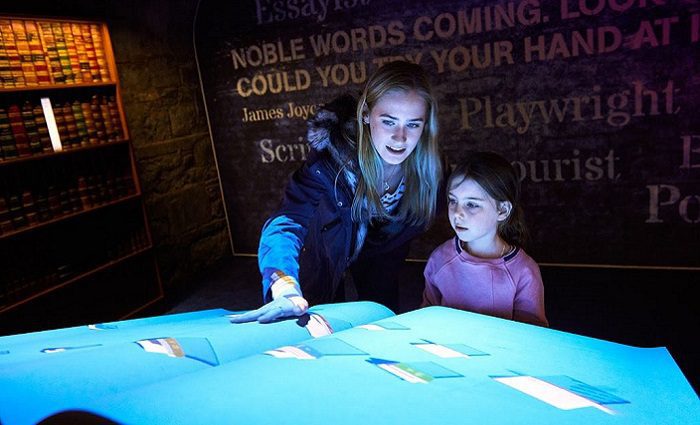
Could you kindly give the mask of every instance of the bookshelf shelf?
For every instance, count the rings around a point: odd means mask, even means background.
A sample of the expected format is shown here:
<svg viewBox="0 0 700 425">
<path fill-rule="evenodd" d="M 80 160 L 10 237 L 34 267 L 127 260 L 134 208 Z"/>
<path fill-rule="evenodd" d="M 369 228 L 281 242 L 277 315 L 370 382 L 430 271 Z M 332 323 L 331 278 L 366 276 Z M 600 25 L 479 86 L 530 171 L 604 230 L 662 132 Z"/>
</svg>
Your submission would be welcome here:
<svg viewBox="0 0 700 425">
<path fill-rule="evenodd" d="M 107 26 L 101 22 L 5 16 L 0 15 L 0 253 L 0 322 L 8 323 L 29 313 L 38 327 L 49 321 L 45 306 L 65 311 L 74 323 L 62 323 L 67 326 L 83 323 L 88 320 L 111 320 L 124 318 L 158 302 L 164 296 L 134 158 L 123 109 L 118 75 Z M 2 326 L 8 332 L 36 330 L 18 322 L 16 328 Z M 88 317 L 87 310 L 98 312 Z"/>
<path fill-rule="evenodd" d="M 49 159 L 57 157 L 69 155 L 97 149 L 102 149 L 118 145 L 126 145 L 130 142 L 127 140 L 118 140 L 120 141 L 107 142 L 67 149 L 57 152 L 38 153 L 22 157 L 16 157 L 3 160 L 0 160 L 0 167 L 7 165 L 30 161 Z"/>
<path fill-rule="evenodd" d="M 92 213 L 100 210 L 106 208 L 123 203 L 136 200 L 140 200 L 141 194 L 136 192 L 135 194 L 104 203 L 103 204 L 81 210 L 77 212 L 71 213 L 26 227 L 14 230 L 10 232 L 0 234 L 0 240 L 7 239 L 18 236 L 22 234 L 35 231 L 47 226 L 48 226 L 86 214 Z"/>
<path fill-rule="evenodd" d="M 153 248 L 149 245 L 107 262 L 79 274 L 66 280 L 49 287 L 40 290 L 28 296 L 22 298 L 18 301 L 4 306 L 0 306 L 0 314 L 10 311 L 25 304 L 26 303 L 69 285 L 114 267 L 132 258 L 148 252 Z M 156 299 L 148 302 L 147 304 L 157 301 Z"/>
<path fill-rule="evenodd" d="M 95 88 L 116 86 L 116 82 L 94 82 L 92 83 L 80 83 L 57 85 L 52 85 L 30 86 L 20 88 L 12 87 L 0 87 L 0 93 L 30 92 L 33 91 L 50 91 L 73 90 L 77 88 Z"/>
</svg>

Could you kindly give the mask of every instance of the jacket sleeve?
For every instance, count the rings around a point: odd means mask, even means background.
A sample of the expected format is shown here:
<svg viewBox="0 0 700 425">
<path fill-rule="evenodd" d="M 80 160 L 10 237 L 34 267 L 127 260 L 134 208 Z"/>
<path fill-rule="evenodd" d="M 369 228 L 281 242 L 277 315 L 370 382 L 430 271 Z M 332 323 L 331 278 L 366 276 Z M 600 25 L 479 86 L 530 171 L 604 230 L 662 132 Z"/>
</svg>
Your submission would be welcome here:
<svg viewBox="0 0 700 425">
<path fill-rule="evenodd" d="M 266 303 L 273 299 L 272 285 L 282 276 L 290 283 L 289 276 L 297 283 L 295 292 L 289 284 L 280 295 L 301 295 L 301 291 L 298 285 L 299 277 L 299 257 L 308 229 L 309 224 L 323 194 L 327 190 L 322 181 L 323 175 L 320 170 L 318 162 L 311 163 L 307 162 L 293 174 L 286 188 L 281 207 L 267 221 L 263 227 L 258 250 L 258 263 L 262 278 L 263 299 Z"/>
<path fill-rule="evenodd" d="M 534 262 L 524 269 L 518 281 L 513 308 L 513 318 L 518 321 L 548 327 L 548 322 L 545 316 L 544 295 L 544 289 L 539 267 Z"/>
</svg>

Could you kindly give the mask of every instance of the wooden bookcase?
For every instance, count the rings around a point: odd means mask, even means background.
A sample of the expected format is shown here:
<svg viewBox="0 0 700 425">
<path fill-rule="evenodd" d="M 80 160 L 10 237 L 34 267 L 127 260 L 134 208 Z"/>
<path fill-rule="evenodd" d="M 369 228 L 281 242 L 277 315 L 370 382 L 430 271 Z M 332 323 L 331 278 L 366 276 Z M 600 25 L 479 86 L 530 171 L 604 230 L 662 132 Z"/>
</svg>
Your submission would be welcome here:
<svg viewBox="0 0 700 425">
<path fill-rule="evenodd" d="M 0 16 L 0 334 L 11 333 L 122 319 L 133 315 L 163 298 L 163 290 L 154 254 L 132 147 L 122 105 L 117 69 L 106 24 L 86 21 Z"/>
</svg>

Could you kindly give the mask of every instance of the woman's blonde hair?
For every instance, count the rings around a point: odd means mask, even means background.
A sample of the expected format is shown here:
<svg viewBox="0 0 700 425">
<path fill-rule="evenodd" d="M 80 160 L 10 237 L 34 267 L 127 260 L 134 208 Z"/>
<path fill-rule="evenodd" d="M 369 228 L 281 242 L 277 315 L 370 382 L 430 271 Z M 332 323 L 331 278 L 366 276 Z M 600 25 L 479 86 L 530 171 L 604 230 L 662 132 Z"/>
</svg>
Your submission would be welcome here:
<svg viewBox="0 0 700 425">
<path fill-rule="evenodd" d="M 357 130 L 358 161 L 361 173 L 352 207 L 352 216 L 355 221 L 371 219 L 395 219 L 404 220 L 413 225 L 430 225 L 435 215 L 437 194 L 442 171 L 437 139 L 438 135 L 438 105 L 425 71 L 418 65 L 402 61 L 393 61 L 379 68 L 368 80 L 358 103 L 356 116 Z M 404 174 L 405 190 L 396 214 L 390 217 L 383 208 L 380 195 L 377 190 L 383 180 L 383 171 L 382 160 L 372 143 L 369 125 L 364 123 L 363 115 L 370 111 L 385 94 L 396 91 L 405 92 L 413 91 L 424 99 L 427 107 L 425 125 L 419 141 L 415 149 L 401 165 Z"/>
</svg>

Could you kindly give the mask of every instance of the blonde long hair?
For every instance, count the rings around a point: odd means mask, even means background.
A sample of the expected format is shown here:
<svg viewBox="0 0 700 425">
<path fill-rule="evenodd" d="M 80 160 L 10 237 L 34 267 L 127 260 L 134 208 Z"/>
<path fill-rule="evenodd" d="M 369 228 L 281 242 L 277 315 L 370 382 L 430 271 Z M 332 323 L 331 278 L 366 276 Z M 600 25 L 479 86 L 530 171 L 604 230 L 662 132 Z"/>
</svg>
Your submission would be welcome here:
<svg viewBox="0 0 700 425">
<path fill-rule="evenodd" d="M 438 186 L 442 176 L 442 170 L 437 140 L 438 132 L 438 112 L 437 101 L 425 72 L 419 65 L 401 61 L 395 61 L 380 67 L 369 79 L 358 102 L 356 118 L 357 130 L 358 161 L 361 173 L 352 207 L 352 216 L 354 221 L 377 219 L 391 219 L 406 220 L 409 224 L 429 226 L 435 215 Z M 390 217 L 383 208 L 380 195 L 377 190 L 383 180 L 383 171 L 382 160 L 372 143 L 369 125 L 363 122 L 363 114 L 372 109 L 385 94 L 395 91 L 407 92 L 414 91 L 425 100 L 427 107 L 425 125 L 419 141 L 415 149 L 401 165 L 404 174 L 405 190 L 396 214 Z"/>
</svg>

